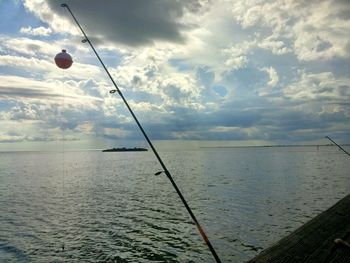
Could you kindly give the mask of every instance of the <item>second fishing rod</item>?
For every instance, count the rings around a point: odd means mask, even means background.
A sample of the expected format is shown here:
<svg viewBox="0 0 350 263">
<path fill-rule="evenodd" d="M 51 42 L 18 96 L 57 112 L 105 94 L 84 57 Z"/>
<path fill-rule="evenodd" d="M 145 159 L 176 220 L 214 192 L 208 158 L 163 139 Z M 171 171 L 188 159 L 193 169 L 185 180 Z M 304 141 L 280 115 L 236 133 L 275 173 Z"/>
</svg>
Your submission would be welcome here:
<svg viewBox="0 0 350 263">
<path fill-rule="evenodd" d="M 110 93 L 114 93 L 117 92 L 123 101 L 142 133 L 160 164 L 163 170 L 167 177 L 170 181 L 176 192 L 181 200 L 187 211 L 190 215 L 198 230 L 200 234 L 216 261 L 216 262 L 220 263 L 221 261 L 205 232 L 203 228 L 202 228 L 183 195 L 168 170 L 151 141 L 134 113 L 128 103 L 121 91 L 112 77 L 93 45 L 84 31 L 68 5 L 64 3 L 65 4 L 61 4 L 61 7 L 66 8 L 69 12 L 81 31 L 84 36 L 83 43 L 87 42 L 90 46 L 106 72 L 108 76 L 114 85 L 115 89 L 111 90 Z"/>
<path fill-rule="evenodd" d="M 329 140 L 341 150 L 346 154 L 349 156 L 350 156 L 350 154 L 342 147 L 333 140 L 328 136 L 325 136 L 325 138 L 327 138 Z"/>
</svg>

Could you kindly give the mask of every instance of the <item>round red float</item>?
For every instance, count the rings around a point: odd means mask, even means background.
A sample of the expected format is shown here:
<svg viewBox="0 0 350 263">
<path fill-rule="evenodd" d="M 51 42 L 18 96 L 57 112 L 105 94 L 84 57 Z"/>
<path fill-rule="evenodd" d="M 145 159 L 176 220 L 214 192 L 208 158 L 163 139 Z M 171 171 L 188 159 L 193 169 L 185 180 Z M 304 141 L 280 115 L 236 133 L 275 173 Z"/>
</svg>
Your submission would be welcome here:
<svg viewBox="0 0 350 263">
<path fill-rule="evenodd" d="M 67 53 L 65 49 L 63 49 L 62 52 L 58 53 L 55 57 L 54 59 L 56 64 L 59 68 L 66 69 L 70 67 L 72 65 L 73 61 L 71 56 Z"/>
</svg>

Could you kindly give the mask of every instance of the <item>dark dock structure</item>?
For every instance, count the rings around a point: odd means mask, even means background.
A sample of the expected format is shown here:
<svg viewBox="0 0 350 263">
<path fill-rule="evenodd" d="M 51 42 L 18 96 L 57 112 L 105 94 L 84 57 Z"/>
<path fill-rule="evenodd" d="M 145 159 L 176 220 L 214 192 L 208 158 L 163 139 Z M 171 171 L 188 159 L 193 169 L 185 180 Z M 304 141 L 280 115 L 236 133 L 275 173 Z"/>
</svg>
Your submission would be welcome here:
<svg viewBox="0 0 350 263">
<path fill-rule="evenodd" d="M 317 216 L 298 229 L 269 248 L 265 250 L 248 262 L 251 263 L 293 263 L 299 262 L 336 263 L 341 263 L 350 262 L 350 194 L 330 208 Z"/>
</svg>

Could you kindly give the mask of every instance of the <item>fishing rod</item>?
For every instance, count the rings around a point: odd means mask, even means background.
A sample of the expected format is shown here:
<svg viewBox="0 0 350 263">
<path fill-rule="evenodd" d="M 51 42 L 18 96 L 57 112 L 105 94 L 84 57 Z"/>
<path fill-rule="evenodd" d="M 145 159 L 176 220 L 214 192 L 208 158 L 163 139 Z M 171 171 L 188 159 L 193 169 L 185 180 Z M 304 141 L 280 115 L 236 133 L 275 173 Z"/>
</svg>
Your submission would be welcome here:
<svg viewBox="0 0 350 263">
<path fill-rule="evenodd" d="M 325 136 L 325 138 L 327 138 L 329 140 L 340 149 L 349 156 L 350 156 L 350 154 L 344 149 L 333 140 L 328 136 Z"/>
<path fill-rule="evenodd" d="M 163 171 L 155 173 L 158 175 L 164 172 L 171 183 L 182 202 L 186 209 L 190 215 L 198 230 L 201 236 L 211 252 L 217 263 L 222 263 L 214 248 L 208 238 L 204 230 L 199 223 L 184 197 L 171 175 L 148 136 L 132 110 L 124 96 L 101 59 L 93 45 L 67 4 L 64 3 L 60 6 L 67 9 L 78 26 L 84 36 L 83 43 L 87 42 L 90 46 L 106 72 L 108 76 L 116 89 L 110 90 L 110 94 L 117 92 L 123 101 L 142 133 L 160 164 L 163 169 Z"/>
</svg>

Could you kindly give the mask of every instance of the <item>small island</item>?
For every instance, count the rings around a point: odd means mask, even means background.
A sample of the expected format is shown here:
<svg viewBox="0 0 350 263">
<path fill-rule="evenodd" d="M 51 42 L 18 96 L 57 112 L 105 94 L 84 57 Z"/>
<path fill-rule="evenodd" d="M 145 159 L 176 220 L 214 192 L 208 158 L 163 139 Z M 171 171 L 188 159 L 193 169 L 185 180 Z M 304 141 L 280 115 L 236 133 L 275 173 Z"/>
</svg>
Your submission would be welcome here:
<svg viewBox="0 0 350 263">
<path fill-rule="evenodd" d="M 132 151 L 130 152 L 139 151 L 148 151 L 148 149 L 144 148 L 138 148 L 136 147 L 132 148 L 128 148 L 122 147 L 124 148 L 115 148 L 102 150 L 102 152 L 128 152 Z"/>
</svg>

